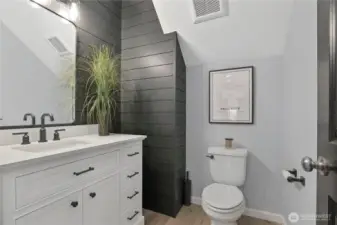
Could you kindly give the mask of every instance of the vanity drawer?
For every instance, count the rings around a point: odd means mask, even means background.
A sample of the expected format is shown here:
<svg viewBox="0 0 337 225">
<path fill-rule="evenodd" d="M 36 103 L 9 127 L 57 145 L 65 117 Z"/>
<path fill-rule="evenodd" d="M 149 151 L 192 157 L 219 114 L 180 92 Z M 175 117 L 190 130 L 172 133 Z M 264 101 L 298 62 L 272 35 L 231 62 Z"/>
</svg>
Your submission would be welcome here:
<svg viewBox="0 0 337 225">
<path fill-rule="evenodd" d="M 77 161 L 35 172 L 16 177 L 15 180 L 15 190 L 16 209 L 26 206 L 51 195 L 55 194 L 81 182 L 85 182 L 87 178 L 96 176 L 99 174 L 111 171 L 117 170 L 118 164 L 118 151 L 114 151 Z"/>
<path fill-rule="evenodd" d="M 121 190 L 124 191 L 131 189 L 137 188 L 137 187 L 141 186 L 142 182 L 142 169 L 141 165 L 135 165 L 135 166 L 124 169 L 121 173 L 120 180 L 121 178 Z"/>
<path fill-rule="evenodd" d="M 96 156 L 95 157 L 82 160 L 82 168 L 78 168 L 76 172 L 77 172 L 77 177 L 82 179 L 86 179 L 89 177 L 97 177 L 97 175 L 105 173 L 112 173 L 118 169 L 118 157 L 119 151 L 112 151 L 114 152 L 110 152 Z M 86 172 L 89 168 L 93 168 L 95 169 L 89 172 Z"/>
<path fill-rule="evenodd" d="M 136 183 L 135 183 L 133 187 L 128 187 L 128 188 L 121 191 L 121 211 L 122 213 L 129 209 L 131 209 L 136 206 L 141 204 L 142 202 L 142 195 L 143 197 L 142 190 L 142 183 L 140 182 Z"/>
<path fill-rule="evenodd" d="M 122 214 L 121 219 L 120 218 L 121 225 L 133 225 L 137 223 L 141 217 L 142 215 L 142 209 L 141 205 L 137 205 L 139 206 L 136 206 Z"/>
<path fill-rule="evenodd" d="M 124 212 L 135 207 L 136 206 L 141 205 L 142 201 L 142 196 L 141 185 L 138 185 L 140 186 L 134 188 L 123 191 L 121 197 L 121 212 Z"/>
<path fill-rule="evenodd" d="M 142 162 L 142 145 L 140 144 L 136 144 L 125 148 L 121 150 L 120 154 L 120 158 L 121 166 L 124 167 L 131 165 L 141 164 Z"/>
</svg>

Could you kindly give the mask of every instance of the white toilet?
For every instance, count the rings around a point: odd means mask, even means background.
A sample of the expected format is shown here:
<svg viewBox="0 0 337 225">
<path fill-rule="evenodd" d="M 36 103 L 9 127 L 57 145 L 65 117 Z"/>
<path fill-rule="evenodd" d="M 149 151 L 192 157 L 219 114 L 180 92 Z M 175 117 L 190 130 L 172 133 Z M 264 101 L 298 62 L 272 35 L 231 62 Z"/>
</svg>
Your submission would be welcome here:
<svg viewBox="0 0 337 225">
<path fill-rule="evenodd" d="M 210 172 L 214 183 L 204 188 L 202 195 L 202 207 L 211 220 L 211 225 L 237 225 L 237 221 L 241 216 L 245 209 L 245 200 L 242 192 L 238 187 L 243 185 L 246 177 L 246 161 L 248 152 L 247 149 L 239 148 L 240 149 L 227 150 L 223 147 L 209 147 L 208 152 L 210 160 Z"/>
</svg>

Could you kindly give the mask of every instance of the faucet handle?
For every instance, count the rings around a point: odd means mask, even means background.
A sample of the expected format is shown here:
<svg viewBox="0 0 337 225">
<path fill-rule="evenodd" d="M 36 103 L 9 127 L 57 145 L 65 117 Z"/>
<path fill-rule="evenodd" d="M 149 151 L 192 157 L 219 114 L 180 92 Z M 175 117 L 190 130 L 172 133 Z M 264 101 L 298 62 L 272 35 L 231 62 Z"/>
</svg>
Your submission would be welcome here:
<svg viewBox="0 0 337 225">
<path fill-rule="evenodd" d="M 22 143 L 20 144 L 25 145 L 30 144 L 30 139 L 28 133 L 29 132 L 15 132 L 17 133 L 12 133 L 12 135 L 23 135 L 22 138 Z"/>
<path fill-rule="evenodd" d="M 60 140 L 60 137 L 59 132 L 64 131 L 66 131 L 66 129 L 57 129 L 55 130 L 54 131 L 54 136 L 53 140 L 56 141 Z"/>
</svg>

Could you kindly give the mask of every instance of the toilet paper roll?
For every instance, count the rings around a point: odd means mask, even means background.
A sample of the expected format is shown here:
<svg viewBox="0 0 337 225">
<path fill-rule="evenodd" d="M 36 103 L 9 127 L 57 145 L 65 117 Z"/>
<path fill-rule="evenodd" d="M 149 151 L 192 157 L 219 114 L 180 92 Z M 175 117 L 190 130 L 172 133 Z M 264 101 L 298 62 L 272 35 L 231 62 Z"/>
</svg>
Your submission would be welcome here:
<svg viewBox="0 0 337 225">
<path fill-rule="evenodd" d="M 282 174 L 286 181 L 287 180 L 288 182 L 287 178 L 288 180 L 288 177 L 294 177 L 294 175 L 293 175 L 287 170 L 282 170 Z"/>
</svg>

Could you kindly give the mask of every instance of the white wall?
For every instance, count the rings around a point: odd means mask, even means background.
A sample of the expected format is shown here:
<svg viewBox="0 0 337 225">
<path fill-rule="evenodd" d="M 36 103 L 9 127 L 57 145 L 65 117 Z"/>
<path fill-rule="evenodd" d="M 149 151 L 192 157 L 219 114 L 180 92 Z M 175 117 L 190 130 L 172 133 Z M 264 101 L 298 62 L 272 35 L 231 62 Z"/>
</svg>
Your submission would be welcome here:
<svg viewBox="0 0 337 225">
<path fill-rule="evenodd" d="M 300 163 L 302 157 L 307 155 L 313 158 L 317 156 L 317 67 L 316 39 L 317 35 L 316 26 L 316 0 L 295 0 L 288 31 L 286 37 L 286 46 L 282 55 L 265 58 L 257 58 L 245 59 L 244 54 L 240 60 L 217 60 L 212 63 L 204 63 L 200 66 L 189 67 L 187 71 L 187 167 L 191 172 L 193 187 L 193 196 L 200 197 L 203 188 L 212 182 L 209 172 L 208 160 L 205 156 L 208 145 L 223 145 L 224 137 L 232 137 L 249 149 L 247 179 L 244 188 L 244 194 L 249 208 L 280 214 L 287 218 L 290 212 L 295 212 L 315 215 L 316 209 L 316 173 L 306 173 L 302 171 Z M 254 125 L 216 125 L 208 123 L 208 70 L 247 66 L 255 66 L 255 120 Z M 307 184 L 304 189 L 288 183 L 281 177 L 281 169 L 297 168 L 307 180 Z M 301 221 L 297 224 L 311 225 L 316 223 L 313 221 Z M 224 49 L 223 54 L 232 54 Z"/>
<path fill-rule="evenodd" d="M 283 214 L 287 215 L 291 212 L 296 212 L 308 214 L 314 214 L 316 211 L 316 183 L 317 181 L 315 172 L 309 173 L 303 172 L 300 166 L 300 161 L 304 156 L 317 157 L 317 27 L 317 0 L 296 0 L 294 6 L 293 13 L 290 23 L 290 27 L 287 38 L 287 43 L 284 56 L 284 105 L 283 109 L 284 117 L 284 141 L 282 165 L 287 168 L 296 166 L 306 178 L 306 187 L 302 189 L 286 185 L 282 189 L 282 204 Z M 308 225 L 316 223 L 313 221 L 300 221 L 298 224 Z"/>
<path fill-rule="evenodd" d="M 274 194 L 280 191 L 280 183 L 285 182 L 282 178 L 280 173 L 281 167 L 279 159 L 282 151 L 281 135 L 282 131 L 282 119 L 283 85 L 283 80 L 282 56 L 277 56 L 264 59 L 253 59 L 229 61 L 222 63 L 207 64 L 203 66 L 189 67 L 187 73 L 187 167 L 191 172 L 191 177 L 193 184 L 193 196 L 200 196 L 204 187 L 212 182 L 209 172 L 207 155 L 207 147 L 214 145 L 223 145 L 225 137 L 232 137 L 241 144 L 245 146 L 249 149 L 249 153 L 246 183 L 244 187 L 244 193 L 247 200 L 247 207 L 273 212 L 280 212 L 279 195 Z M 219 69 L 246 66 L 255 66 L 255 118 L 254 125 L 242 125 L 208 124 L 208 71 L 214 69 Z"/>
<path fill-rule="evenodd" d="M 293 0 L 229 0 L 229 16 L 219 18 L 202 23 L 194 24 L 193 19 L 193 4 L 191 0 L 153 0 L 163 31 L 167 33 L 178 31 L 180 44 L 185 60 L 187 66 L 191 66 L 206 62 L 212 63 L 218 60 L 224 61 L 234 59 L 240 60 L 243 54 L 247 58 L 263 58 L 272 55 L 279 55 L 283 53 L 285 42 L 286 33 L 287 33 Z"/>
</svg>

